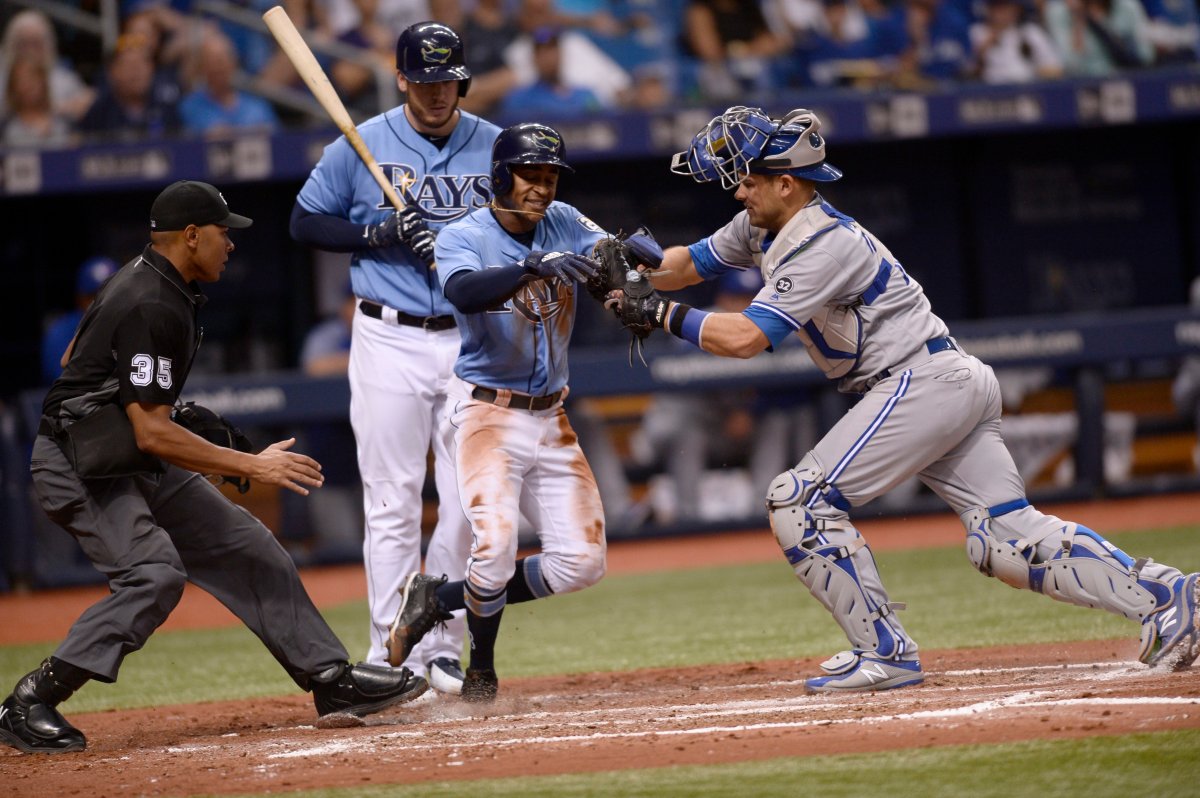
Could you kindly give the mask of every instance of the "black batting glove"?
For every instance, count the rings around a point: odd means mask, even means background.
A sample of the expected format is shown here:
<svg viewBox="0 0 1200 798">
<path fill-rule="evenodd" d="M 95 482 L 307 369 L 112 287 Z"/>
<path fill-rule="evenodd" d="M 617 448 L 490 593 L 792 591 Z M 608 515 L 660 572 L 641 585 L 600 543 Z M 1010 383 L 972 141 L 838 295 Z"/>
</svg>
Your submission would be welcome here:
<svg viewBox="0 0 1200 798">
<path fill-rule="evenodd" d="M 428 266 L 433 265 L 435 258 L 435 244 L 436 236 L 434 232 L 426 228 L 418 232 L 410 238 L 406 239 L 406 243 L 418 257 Z"/>
<path fill-rule="evenodd" d="M 574 253 L 534 251 L 528 254 L 521 265 L 526 272 L 541 278 L 558 278 L 565 281 L 585 282 L 598 273 L 599 265 L 591 259 Z"/>
<path fill-rule="evenodd" d="M 389 215 L 384 221 L 377 224 L 366 226 L 364 233 L 368 246 L 372 248 L 381 248 L 394 246 L 400 243 L 402 239 L 401 229 L 402 225 L 401 212 L 397 211 Z"/>
</svg>

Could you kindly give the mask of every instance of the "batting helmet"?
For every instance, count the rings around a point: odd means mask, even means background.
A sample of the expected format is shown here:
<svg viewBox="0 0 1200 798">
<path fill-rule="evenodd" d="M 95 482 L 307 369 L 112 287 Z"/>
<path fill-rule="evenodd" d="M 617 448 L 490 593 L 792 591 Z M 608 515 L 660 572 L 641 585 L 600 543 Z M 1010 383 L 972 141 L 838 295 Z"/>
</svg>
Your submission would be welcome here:
<svg viewBox="0 0 1200 798">
<path fill-rule="evenodd" d="M 471 80 L 471 74 L 465 63 L 463 42 L 456 32 L 444 24 L 429 21 L 414 24 L 402 31 L 396 42 L 396 68 L 406 80 L 416 83 L 428 83 L 459 80 L 459 96 L 466 96 Z"/>
<path fill-rule="evenodd" d="M 811 110 L 797 109 L 788 113 L 779 123 L 776 131 L 771 135 L 759 156 L 748 163 L 748 171 L 757 174 L 787 174 L 819 182 L 833 182 L 844 176 L 840 169 L 826 162 L 825 140 L 819 133 L 821 122 Z"/>
<path fill-rule="evenodd" d="M 522 123 L 504 129 L 495 140 L 492 153 L 492 184 L 494 196 L 505 196 L 512 188 L 512 176 L 511 167 L 516 165 L 551 164 L 571 172 L 575 171 L 565 162 L 565 145 L 561 135 L 552 127 L 538 123 Z"/>
</svg>

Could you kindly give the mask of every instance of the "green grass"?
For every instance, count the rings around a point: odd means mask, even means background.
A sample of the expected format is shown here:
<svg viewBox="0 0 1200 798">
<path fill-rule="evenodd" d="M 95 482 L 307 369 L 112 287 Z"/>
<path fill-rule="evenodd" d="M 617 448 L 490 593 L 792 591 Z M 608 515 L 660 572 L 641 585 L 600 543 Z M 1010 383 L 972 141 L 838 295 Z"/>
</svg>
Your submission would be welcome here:
<svg viewBox="0 0 1200 798">
<path fill-rule="evenodd" d="M 854 755 L 789 758 L 725 765 L 658 768 L 560 776 L 528 777 L 484 781 L 375 786 L 288 793 L 293 798 L 452 798 L 583 798 L 587 796 L 621 796 L 625 798 L 728 798 L 738 796 L 793 798 L 804 794 L 829 798 L 878 794 L 927 798 L 1045 798 L 1049 796 L 1080 796 L 1108 798 L 1195 796 L 1200 769 L 1200 730 L 1055 741 L 1041 741 L 982 746 L 955 746 Z"/>
<path fill-rule="evenodd" d="M 845 639 L 826 612 L 811 598 L 781 557 L 779 562 L 611 577 L 580 593 L 507 608 L 497 653 L 499 669 L 504 677 L 720 663 L 829 655 L 845 647 Z M 879 565 L 893 598 L 909 604 L 901 620 L 925 648 L 954 648 L 1063 640 L 1128 638 L 1131 653 L 1137 633 L 1135 624 L 1105 613 L 1065 605 L 981 576 L 970 566 L 961 547 L 878 554 Z M 241 626 L 220 630 L 164 632 L 153 636 L 145 649 L 128 657 L 116 685 L 91 684 L 70 700 L 70 713 L 295 693 L 296 688 L 256 639 Z M 1189 527 L 1111 537 L 1134 556 L 1149 555 L 1188 571 L 1200 570 L 1200 528 Z M 325 616 L 356 658 L 366 651 L 366 602 L 354 602 L 327 610 Z M 53 650 L 55 643 L 0 647 L 0 685 L 10 685 Z"/>
</svg>

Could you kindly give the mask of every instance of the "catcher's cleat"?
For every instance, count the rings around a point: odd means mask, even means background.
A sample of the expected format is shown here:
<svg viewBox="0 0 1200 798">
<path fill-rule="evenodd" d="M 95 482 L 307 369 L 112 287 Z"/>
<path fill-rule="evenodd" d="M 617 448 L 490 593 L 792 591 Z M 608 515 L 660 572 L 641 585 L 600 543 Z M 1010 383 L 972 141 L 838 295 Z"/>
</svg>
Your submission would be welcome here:
<svg viewBox="0 0 1200 798">
<path fill-rule="evenodd" d="M 496 699 L 498 692 L 498 678 L 494 669 L 477 669 L 468 667 L 462 686 L 461 697 L 463 701 L 471 703 L 490 703 Z"/>
<path fill-rule="evenodd" d="M 458 695 L 462 693 L 464 674 L 460 661 L 447 657 L 441 657 L 433 660 L 427 664 L 429 681 L 431 686 L 440 693 Z"/>
<path fill-rule="evenodd" d="M 1189 667 L 1200 655 L 1200 572 L 1178 577 L 1172 587 L 1171 601 L 1145 619 L 1142 624 L 1140 661 L 1152 667 L 1161 667 L 1178 671 Z"/>
<path fill-rule="evenodd" d="M 42 672 L 40 668 L 21 678 L 13 692 L 0 706 L 0 740 L 26 753 L 62 753 L 80 751 L 86 749 L 86 739 L 83 733 L 69 723 L 56 708 L 39 700 L 33 691 Z"/>
<path fill-rule="evenodd" d="M 342 663 L 312 678 L 312 693 L 319 718 L 316 726 L 328 728 L 359 725 L 362 717 L 394 705 L 411 701 L 423 695 L 430 687 L 424 678 L 414 676 L 407 668 L 396 669 L 362 663 L 352 666 Z"/>
<path fill-rule="evenodd" d="M 400 591 L 401 601 L 397 616 L 390 628 L 387 646 L 389 664 L 398 666 L 405 661 L 419 641 L 436 625 L 452 618 L 452 613 L 444 609 L 436 594 L 436 589 L 447 581 L 447 576 L 435 577 L 413 572 L 409 577 Z"/>
<path fill-rule="evenodd" d="M 924 674 L 918 660 L 888 660 L 871 657 L 860 651 L 842 651 L 819 666 L 829 675 L 805 679 L 806 692 L 867 692 L 904 687 L 919 684 L 924 681 Z"/>
</svg>

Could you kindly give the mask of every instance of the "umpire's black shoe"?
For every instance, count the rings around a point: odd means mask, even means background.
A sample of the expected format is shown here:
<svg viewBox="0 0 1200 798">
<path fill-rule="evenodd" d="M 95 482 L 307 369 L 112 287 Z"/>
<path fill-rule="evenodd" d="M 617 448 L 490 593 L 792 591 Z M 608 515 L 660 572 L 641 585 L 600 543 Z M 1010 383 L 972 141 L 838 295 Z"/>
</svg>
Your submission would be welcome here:
<svg viewBox="0 0 1200 798">
<path fill-rule="evenodd" d="M 54 707 L 39 700 L 33 690 L 42 673 L 40 668 L 24 676 L 18 683 L 13 693 L 0 704 L 0 739 L 25 753 L 63 753 L 85 750 L 86 740 L 82 732 L 71 725 Z"/>
<path fill-rule="evenodd" d="M 479 669 L 468 667 L 466 671 L 461 693 L 461 700 L 472 703 L 488 703 L 494 701 L 498 694 L 498 678 L 494 669 Z"/>
<path fill-rule="evenodd" d="M 390 628 L 387 646 L 389 664 L 399 666 L 406 660 L 415 646 L 436 624 L 445 622 L 453 617 L 451 612 L 447 611 L 437 597 L 436 589 L 447 582 L 447 576 L 435 577 L 413 572 L 400 590 L 401 600 L 397 615 Z"/>
<path fill-rule="evenodd" d="M 312 692 L 319 717 L 317 725 L 322 728 L 329 728 L 358 725 L 362 717 L 394 705 L 414 700 L 428 691 L 428 682 L 423 678 L 414 676 L 407 668 L 394 669 L 362 663 L 352 666 L 344 663 L 312 677 Z"/>
</svg>

